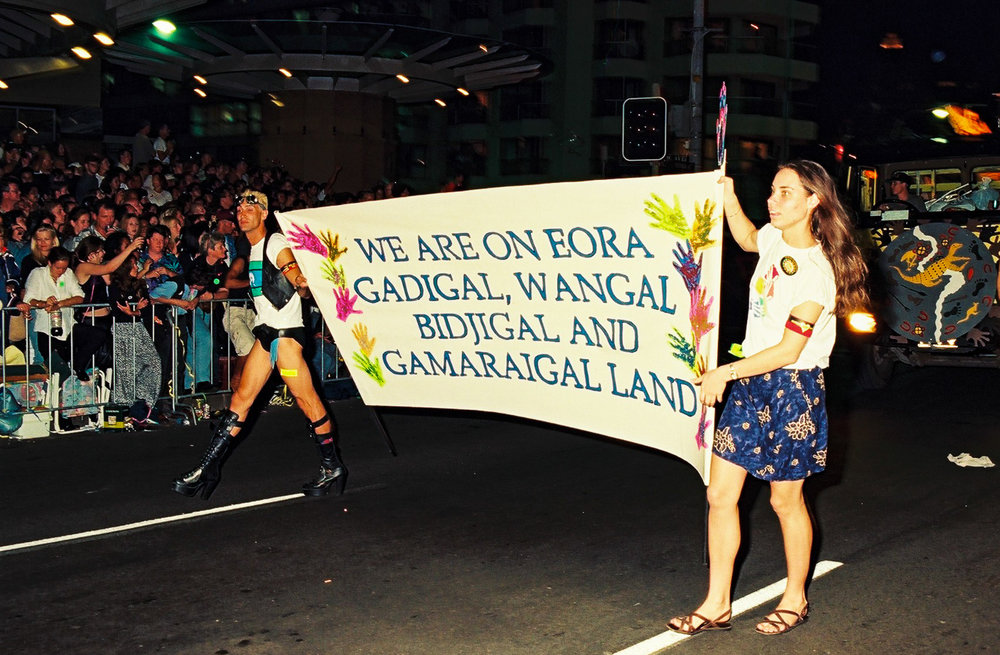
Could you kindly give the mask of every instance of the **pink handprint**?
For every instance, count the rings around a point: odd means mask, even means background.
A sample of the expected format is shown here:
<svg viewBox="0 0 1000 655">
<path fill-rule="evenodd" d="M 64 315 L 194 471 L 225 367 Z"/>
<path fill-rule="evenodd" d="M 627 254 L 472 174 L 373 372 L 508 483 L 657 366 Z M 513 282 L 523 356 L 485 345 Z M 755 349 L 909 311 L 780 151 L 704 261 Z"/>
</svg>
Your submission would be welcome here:
<svg viewBox="0 0 1000 655">
<path fill-rule="evenodd" d="M 345 287 L 338 287 L 334 289 L 334 295 L 336 299 L 337 316 L 339 320 L 346 322 L 349 316 L 354 313 L 362 314 L 361 310 L 354 309 L 354 306 L 358 299 L 358 296 L 351 296 L 350 291 Z"/>
</svg>

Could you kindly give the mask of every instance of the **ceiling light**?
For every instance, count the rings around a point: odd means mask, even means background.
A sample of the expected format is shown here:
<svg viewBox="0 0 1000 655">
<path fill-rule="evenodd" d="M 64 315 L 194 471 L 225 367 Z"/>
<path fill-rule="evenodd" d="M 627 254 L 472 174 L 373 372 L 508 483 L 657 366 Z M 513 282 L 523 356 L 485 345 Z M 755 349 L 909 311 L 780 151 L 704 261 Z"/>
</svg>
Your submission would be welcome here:
<svg viewBox="0 0 1000 655">
<path fill-rule="evenodd" d="M 92 56 L 89 51 L 82 47 L 76 46 L 71 49 L 71 52 L 81 59 L 86 60 L 90 59 Z"/>
<path fill-rule="evenodd" d="M 470 95 L 469 91 L 464 88 L 460 87 L 456 88 L 457 92 L 464 96 L 468 96 Z"/>
<path fill-rule="evenodd" d="M 405 75 L 401 74 L 397 74 L 396 77 L 398 80 L 405 84 L 410 82 L 410 79 Z"/>
<path fill-rule="evenodd" d="M 2 80 L 0 80 L 0 89 L 7 89 L 9 88 L 7 84 Z"/>
<path fill-rule="evenodd" d="M 198 82 L 203 85 L 207 85 L 207 79 L 203 77 L 200 75 L 194 75 L 193 78 L 194 79 Z"/>
<path fill-rule="evenodd" d="M 936 117 L 940 119 L 944 119 L 948 117 L 949 113 L 947 109 L 942 107 L 932 109 L 931 113 Z"/>
<path fill-rule="evenodd" d="M 98 42 L 105 46 L 110 46 L 114 45 L 115 41 L 107 34 L 103 32 L 96 32 L 93 36 Z"/>
<path fill-rule="evenodd" d="M 164 19 L 156 19 L 152 24 L 154 28 L 162 34 L 167 35 L 173 33 L 176 29 L 175 25 L 168 20 Z"/>
<path fill-rule="evenodd" d="M 50 15 L 53 20 L 59 24 L 66 27 L 74 25 L 74 21 L 69 17 L 63 14 L 59 13 L 52 13 Z"/>
<path fill-rule="evenodd" d="M 480 44 L 479 47 L 480 50 L 484 52 L 488 52 L 488 47 L 484 44 Z"/>
<path fill-rule="evenodd" d="M 276 106 L 280 108 L 284 107 L 285 103 L 278 98 L 276 97 L 271 97 L 271 102 Z"/>
<path fill-rule="evenodd" d="M 192 90 L 195 91 L 193 92 L 203 98 L 207 97 L 207 95 L 205 91 L 200 88 L 196 88 Z"/>
<path fill-rule="evenodd" d="M 281 74 L 287 78 L 291 78 L 292 76 L 292 72 L 285 68 L 279 68 L 278 70 Z"/>
<path fill-rule="evenodd" d="M 446 102 L 443 100 L 439 98 L 435 98 L 435 103 L 442 107 L 446 107 Z"/>
</svg>

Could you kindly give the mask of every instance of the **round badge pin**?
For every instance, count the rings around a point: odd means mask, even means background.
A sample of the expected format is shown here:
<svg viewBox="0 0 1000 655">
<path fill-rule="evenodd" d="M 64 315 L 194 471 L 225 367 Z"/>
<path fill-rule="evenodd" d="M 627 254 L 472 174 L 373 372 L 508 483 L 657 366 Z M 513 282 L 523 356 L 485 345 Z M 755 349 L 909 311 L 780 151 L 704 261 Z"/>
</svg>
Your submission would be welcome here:
<svg viewBox="0 0 1000 655">
<path fill-rule="evenodd" d="M 798 265 L 794 258 L 790 256 L 784 256 L 780 261 L 780 267 L 785 274 L 790 276 L 796 274 L 798 270 Z"/>
</svg>

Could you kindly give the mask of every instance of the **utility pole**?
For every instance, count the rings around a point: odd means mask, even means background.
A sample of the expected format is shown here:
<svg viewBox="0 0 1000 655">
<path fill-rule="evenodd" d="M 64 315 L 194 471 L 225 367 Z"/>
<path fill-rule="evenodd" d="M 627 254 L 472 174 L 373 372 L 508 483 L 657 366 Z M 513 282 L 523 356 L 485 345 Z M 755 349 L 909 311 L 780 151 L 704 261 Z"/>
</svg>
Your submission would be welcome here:
<svg viewBox="0 0 1000 655">
<path fill-rule="evenodd" d="M 689 149 L 694 171 L 700 171 L 702 167 L 702 149 L 703 109 L 702 105 L 703 93 L 704 51 L 704 38 L 707 32 L 705 28 L 705 0 L 693 0 L 694 7 L 692 36 L 693 40 L 691 61 L 690 98 L 691 116 Z"/>
</svg>

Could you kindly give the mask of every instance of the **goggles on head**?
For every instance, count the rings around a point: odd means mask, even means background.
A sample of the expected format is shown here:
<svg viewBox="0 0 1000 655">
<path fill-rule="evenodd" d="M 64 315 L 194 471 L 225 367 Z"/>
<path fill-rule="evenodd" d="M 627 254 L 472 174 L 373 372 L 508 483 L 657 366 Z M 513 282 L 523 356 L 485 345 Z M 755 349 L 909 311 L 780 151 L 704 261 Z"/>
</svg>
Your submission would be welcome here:
<svg viewBox="0 0 1000 655">
<path fill-rule="evenodd" d="M 236 197 L 236 205 L 238 206 L 242 204 L 255 205 L 259 205 L 266 211 L 268 207 L 267 198 L 263 194 L 252 192 L 247 193 Z"/>
</svg>

